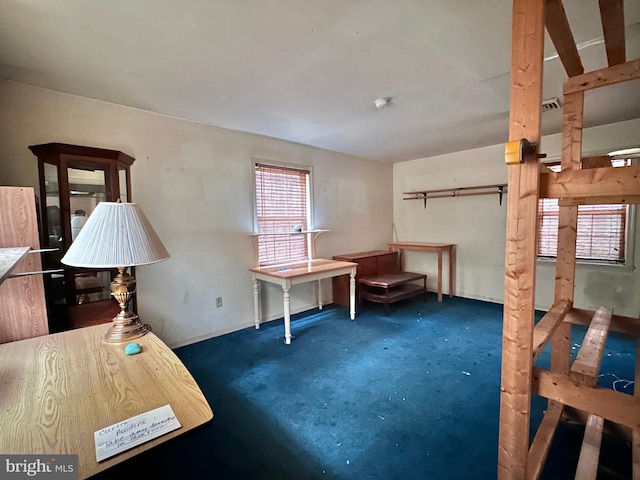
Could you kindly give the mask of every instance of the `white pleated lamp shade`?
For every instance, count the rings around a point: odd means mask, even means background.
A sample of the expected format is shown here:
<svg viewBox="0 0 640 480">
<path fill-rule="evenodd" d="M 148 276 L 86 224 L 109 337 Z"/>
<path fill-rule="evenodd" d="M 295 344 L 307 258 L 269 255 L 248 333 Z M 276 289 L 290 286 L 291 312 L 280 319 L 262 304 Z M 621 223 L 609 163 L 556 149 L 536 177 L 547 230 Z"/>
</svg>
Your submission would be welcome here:
<svg viewBox="0 0 640 480">
<path fill-rule="evenodd" d="M 85 224 L 61 261 L 68 266 L 91 268 L 112 268 L 144 265 L 167 260 L 170 256 L 145 215 L 138 205 L 134 203 L 101 202 L 90 215 Z"/>
</svg>

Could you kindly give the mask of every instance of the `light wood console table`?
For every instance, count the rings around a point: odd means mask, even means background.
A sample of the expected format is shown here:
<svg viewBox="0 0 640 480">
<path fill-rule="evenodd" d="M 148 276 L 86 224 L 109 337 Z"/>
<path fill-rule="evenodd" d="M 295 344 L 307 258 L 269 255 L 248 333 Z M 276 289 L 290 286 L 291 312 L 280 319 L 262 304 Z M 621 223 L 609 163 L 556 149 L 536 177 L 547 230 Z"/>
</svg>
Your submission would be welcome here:
<svg viewBox="0 0 640 480">
<path fill-rule="evenodd" d="M 2 390 L 0 397 L 0 451 L 4 454 L 78 454 L 79 478 L 86 478 L 192 429 L 212 419 L 213 414 L 202 392 L 187 369 L 167 345 L 151 332 L 136 340 L 142 347 L 141 353 L 127 357 L 124 352 L 125 344 L 110 344 L 102 341 L 109 324 L 90 327 L 8 343 L 0 345 L 0 383 Z M 170 405 L 181 425 L 178 429 L 100 462 L 96 461 L 94 433 L 103 428 L 166 404 Z"/>
<path fill-rule="evenodd" d="M 318 281 L 318 307 L 322 310 L 322 279 L 348 274 L 350 275 L 350 318 L 354 321 L 356 312 L 355 305 L 355 280 L 357 263 L 322 259 L 315 259 L 301 262 L 281 265 L 251 268 L 253 279 L 255 322 L 255 328 L 260 329 L 260 306 L 259 281 L 264 281 L 281 285 L 283 292 L 285 339 L 285 344 L 290 344 L 292 340 L 290 322 L 290 290 L 291 286 L 312 281 Z"/>
<path fill-rule="evenodd" d="M 407 242 L 396 242 L 394 243 L 388 243 L 389 250 L 396 250 L 400 251 L 404 250 L 423 251 L 430 251 L 437 252 L 438 258 L 438 275 L 437 279 L 438 283 L 438 301 L 442 303 L 442 266 L 443 252 L 448 252 L 449 268 L 449 297 L 453 296 L 455 281 L 454 282 L 455 262 L 455 244 L 437 243 Z M 404 259 L 401 258 L 402 263 Z"/>
</svg>

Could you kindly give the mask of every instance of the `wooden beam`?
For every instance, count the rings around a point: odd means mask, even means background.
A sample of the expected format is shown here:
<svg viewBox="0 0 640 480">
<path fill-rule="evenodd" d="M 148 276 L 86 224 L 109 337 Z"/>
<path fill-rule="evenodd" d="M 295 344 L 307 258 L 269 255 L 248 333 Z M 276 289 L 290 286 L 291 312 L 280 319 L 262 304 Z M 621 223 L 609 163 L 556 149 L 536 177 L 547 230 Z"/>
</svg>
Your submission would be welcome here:
<svg viewBox="0 0 640 480">
<path fill-rule="evenodd" d="M 605 347 L 612 315 L 612 311 L 605 307 L 599 307 L 596 311 L 583 340 L 577 356 L 570 369 L 570 376 L 572 380 L 585 385 L 595 386 L 600 369 L 600 366 Z"/>
<path fill-rule="evenodd" d="M 584 70 L 572 32 L 564 9 L 561 0 L 545 0 L 545 26 L 567 73 L 570 77 L 582 74 Z"/>
<path fill-rule="evenodd" d="M 563 109 L 561 166 L 561 171 L 572 170 L 577 170 L 581 169 L 582 159 L 583 120 L 584 118 L 584 91 L 565 95 Z"/>
<path fill-rule="evenodd" d="M 632 437 L 632 430 L 628 427 L 605 419 L 604 425 L 603 434 L 608 436 L 609 435 L 623 439 L 630 444 Z M 581 424 L 586 426 L 589 414 L 589 413 L 571 407 L 565 406 L 563 410 L 561 421 Z"/>
<path fill-rule="evenodd" d="M 540 165 L 540 173 L 545 173 L 552 172 L 552 171 L 547 164 L 541 162 Z"/>
<path fill-rule="evenodd" d="M 568 313 L 572 306 L 570 300 L 563 300 L 553 305 L 550 309 L 536 325 L 534 329 L 533 344 L 533 355 L 534 361 L 537 358 L 562 322 L 566 314 Z"/>
<path fill-rule="evenodd" d="M 528 454 L 528 459 L 527 480 L 537 480 L 541 474 L 551 444 L 557 428 L 558 424 L 563 412 L 563 405 L 557 402 L 549 401 L 548 406 L 542 421 L 537 431 Z"/>
<path fill-rule="evenodd" d="M 577 206 L 560 206 L 558 217 L 558 231 L 554 299 L 554 304 L 566 299 L 572 303 L 574 299 L 575 281 L 577 225 L 578 211 Z M 579 92 L 566 95 L 563 110 L 561 171 L 578 170 L 581 163 L 583 127 L 584 93 Z M 563 323 L 556 331 L 553 338 L 551 353 L 551 369 L 557 372 L 568 373 L 570 365 L 571 343 L 571 324 Z"/>
<path fill-rule="evenodd" d="M 612 331 L 636 337 L 640 337 L 640 319 L 634 317 L 630 317 L 618 315 L 613 315 L 611 320 L 610 331 Z M 587 326 L 589 325 L 595 312 L 589 310 L 572 308 L 567 314 L 563 321 L 573 324 Z"/>
<path fill-rule="evenodd" d="M 599 5 L 607 55 L 608 63 L 611 66 L 624 63 L 626 60 L 625 37 L 624 8 L 624 4 L 623 0 L 599 0 Z"/>
<path fill-rule="evenodd" d="M 564 95 L 580 91 L 584 91 L 611 85 L 640 78 L 640 59 L 609 67 L 568 78 L 564 83 L 563 91 Z"/>
<path fill-rule="evenodd" d="M 591 414 L 588 418 L 575 477 L 575 480 L 596 480 L 597 476 L 603 428 L 604 424 L 604 418 Z"/>
<path fill-rule="evenodd" d="M 559 199 L 558 204 L 560 206 L 596 205 L 615 204 L 640 204 L 640 195 L 629 195 L 627 196 L 608 196 L 584 198 L 585 197 L 579 197 L 567 199 Z"/>
<path fill-rule="evenodd" d="M 597 415 L 612 421 L 629 427 L 633 429 L 640 429 L 640 398 L 631 395 L 606 388 L 592 387 L 575 383 L 566 375 L 534 367 L 532 383 L 533 392 L 551 400 Z"/>
<path fill-rule="evenodd" d="M 640 165 L 632 165 L 627 167 L 607 167 L 573 171 L 569 170 L 556 173 L 540 173 L 540 198 L 585 198 L 615 196 L 628 197 L 640 195 Z"/>
<path fill-rule="evenodd" d="M 505 284 L 502 357 L 501 395 L 498 458 L 498 480 L 524 479 L 527 472 L 531 402 L 532 352 L 536 259 L 538 199 L 540 169 L 536 151 L 525 156 L 524 163 L 508 166 L 508 189 L 505 270 Z M 543 1 L 513 0 L 512 17 L 512 49 L 509 140 L 519 140 L 525 138 L 532 143 L 540 144 L 543 60 L 544 48 L 544 5 Z"/>
<path fill-rule="evenodd" d="M 581 166 L 583 169 L 598 168 L 607 167 L 611 167 L 611 157 L 607 155 L 601 155 L 597 156 L 583 157 L 581 160 Z"/>
</svg>

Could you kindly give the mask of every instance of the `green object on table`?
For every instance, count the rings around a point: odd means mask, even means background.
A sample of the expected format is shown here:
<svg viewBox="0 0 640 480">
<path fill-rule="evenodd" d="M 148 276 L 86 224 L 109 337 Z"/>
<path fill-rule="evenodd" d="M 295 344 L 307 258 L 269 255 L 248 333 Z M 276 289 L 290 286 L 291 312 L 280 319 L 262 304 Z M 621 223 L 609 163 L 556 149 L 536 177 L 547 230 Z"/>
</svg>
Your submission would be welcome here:
<svg viewBox="0 0 640 480">
<path fill-rule="evenodd" d="M 125 348 L 125 354 L 128 355 L 133 355 L 137 354 L 141 352 L 141 348 L 139 344 L 134 342 L 134 343 L 127 344 Z"/>
</svg>

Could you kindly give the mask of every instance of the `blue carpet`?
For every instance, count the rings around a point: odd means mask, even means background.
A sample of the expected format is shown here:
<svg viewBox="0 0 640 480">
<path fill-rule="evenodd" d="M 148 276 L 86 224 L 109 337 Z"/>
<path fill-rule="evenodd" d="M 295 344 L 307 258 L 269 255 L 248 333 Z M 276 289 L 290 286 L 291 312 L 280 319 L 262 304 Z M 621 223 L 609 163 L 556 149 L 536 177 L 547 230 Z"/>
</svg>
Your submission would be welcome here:
<svg viewBox="0 0 640 480">
<path fill-rule="evenodd" d="M 398 303 L 388 316 L 381 306 L 369 304 L 359 310 L 355 322 L 348 319 L 347 308 L 332 307 L 292 316 L 293 344 L 284 345 L 281 319 L 263 325 L 260 330 L 247 329 L 175 350 L 197 381 L 214 410 L 214 421 L 104 473 L 101 478 L 116 477 L 127 469 L 141 469 L 149 478 L 290 479 L 496 479 L 502 323 L 502 305 L 457 298 L 438 303 L 432 294 L 426 303 L 417 298 Z M 610 386 L 618 379 L 633 378 L 634 345 L 621 337 L 611 336 L 603 363 L 601 383 Z M 581 426 L 569 426 L 558 434 L 559 443 L 544 474 L 545 479 L 562 478 L 580 448 L 581 436 L 574 433 Z M 539 423 L 546 401 L 536 398 L 533 403 L 532 425 Z M 577 329 L 574 346 L 578 345 L 585 330 Z M 541 355 L 540 364 L 548 363 L 548 351 Z M 616 382 L 617 387 L 634 388 L 623 382 Z"/>
</svg>

